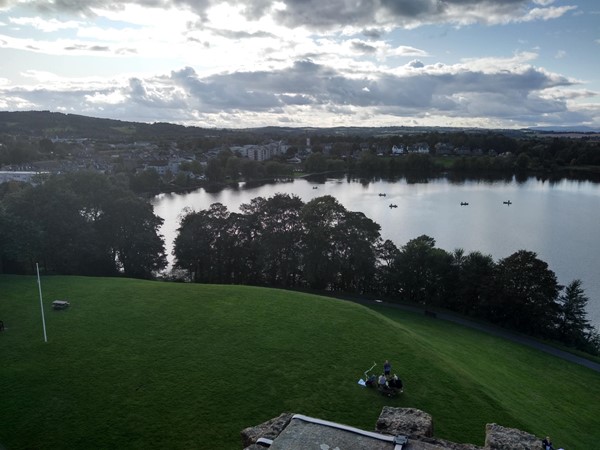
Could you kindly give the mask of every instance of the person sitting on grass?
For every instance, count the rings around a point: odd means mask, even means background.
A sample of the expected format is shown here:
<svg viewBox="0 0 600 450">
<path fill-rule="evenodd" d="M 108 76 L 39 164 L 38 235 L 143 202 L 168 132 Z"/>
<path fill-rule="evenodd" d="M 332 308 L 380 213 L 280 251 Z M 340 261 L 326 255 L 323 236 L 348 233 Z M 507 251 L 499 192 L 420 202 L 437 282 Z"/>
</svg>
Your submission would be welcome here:
<svg viewBox="0 0 600 450">
<path fill-rule="evenodd" d="M 546 438 L 542 440 L 542 446 L 543 450 L 554 450 L 554 448 L 551 441 L 549 436 L 546 436 Z"/>
<path fill-rule="evenodd" d="M 371 375 L 366 378 L 366 385 L 368 386 L 372 386 L 376 384 L 377 380 L 377 379 L 376 375 Z"/>
<path fill-rule="evenodd" d="M 380 375 L 378 382 L 380 388 L 386 388 L 387 386 L 387 380 L 384 374 Z"/>
<path fill-rule="evenodd" d="M 391 388 L 398 389 L 401 393 L 403 390 L 403 385 L 402 380 L 398 378 L 398 377 L 395 373 L 391 378 L 388 383 Z"/>
</svg>

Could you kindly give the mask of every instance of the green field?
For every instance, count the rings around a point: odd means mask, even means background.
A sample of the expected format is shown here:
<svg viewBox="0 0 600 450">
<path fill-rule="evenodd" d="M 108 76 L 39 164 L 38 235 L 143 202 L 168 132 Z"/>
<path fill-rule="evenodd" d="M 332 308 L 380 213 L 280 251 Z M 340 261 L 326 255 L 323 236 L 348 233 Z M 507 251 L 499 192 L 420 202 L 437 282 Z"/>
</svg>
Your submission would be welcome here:
<svg viewBox="0 0 600 450">
<path fill-rule="evenodd" d="M 483 445 L 485 423 L 492 422 L 522 429 L 540 436 L 550 433 L 555 443 L 570 450 L 595 448 L 600 437 L 600 374 L 528 348 L 449 323 L 380 306 L 371 308 L 347 302 L 305 294 L 249 287 L 182 284 L 121 279 L 70 277 L 42 277 L 48 343 L 44 343 L 36 278 L 0 275 L 0 317 L 7 329 L 0 334 L 0 448 L 15 449 L 157 448 L 242 449 L 239 432 L 288 410 L 372 430 L 383 405 L 419 408 L 433 414 L 436 437 Z M 405 394 L 391 400 L 356 384 L 363 371 L 377 361 L 379 370 L 387 358 L 405 383 Z M 65 298 L 72 303 L 67 311 L 52 311 L 51 300 Z"/>
</svg>

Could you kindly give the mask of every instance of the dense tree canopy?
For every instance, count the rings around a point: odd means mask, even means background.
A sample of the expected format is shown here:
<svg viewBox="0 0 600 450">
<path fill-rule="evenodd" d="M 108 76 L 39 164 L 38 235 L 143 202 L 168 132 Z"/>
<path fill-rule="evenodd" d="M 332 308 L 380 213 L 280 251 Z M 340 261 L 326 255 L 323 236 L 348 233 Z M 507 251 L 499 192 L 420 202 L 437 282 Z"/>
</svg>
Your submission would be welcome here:
<svg viewBox="0 0 600 450">
<path fill-rule="evenodd" d="M 148 278 L 166 266 L 163 240 L 157 232 L 163 221 L 154 214 L 150 204 L 134 195 L 121 184 L 103 175 L 93 172 L 79 172 L 71 174 L 52 177 L 44 183 L 36 186 L 29 186 L 4 198 L 0 210 L 0 228 L 6 238 L 1 240 L 0 257 L 3 269 L 21 272 L 31 272 L 34 262 L 39 262 L 45 270 L 56 273 L 106 275 L 124 274 L 128 276 Z"/>
<path fill-rule="evenodd" d="M 379 226 L 362 214 L 348 211 L 331 196 L 320 197 L 305 204 L 296 196 L 280 194 L 268 199 L 256 198 L 241 207 L 242 214 L 230 213 L 222 204 L 214 204 L 206 211 L 190 212 L 183 217 L 175 244 L 176 266 L 186 270 L 195 281 L 224 283 L 233 282 L 289 287 L 310 287 L 316 289 L 340 290 L 365 292 L 372 289 L 372 280 L 375 276 L 375 264 L 378 256 Z"/>
<path fill-rule="evenodd" d="M 497 323 L 524 332 L 539 336 L 548 337 L 553 334 L 554 320 L 558 312 L 557 298 L 560 290 L 555 273 L 549 269 L 547 263 L 538 259 L 534 252 L 521 250 L 499 261 L 495 278 L 496 293 L 489 305 L 488 316 Z"/>
</svg>

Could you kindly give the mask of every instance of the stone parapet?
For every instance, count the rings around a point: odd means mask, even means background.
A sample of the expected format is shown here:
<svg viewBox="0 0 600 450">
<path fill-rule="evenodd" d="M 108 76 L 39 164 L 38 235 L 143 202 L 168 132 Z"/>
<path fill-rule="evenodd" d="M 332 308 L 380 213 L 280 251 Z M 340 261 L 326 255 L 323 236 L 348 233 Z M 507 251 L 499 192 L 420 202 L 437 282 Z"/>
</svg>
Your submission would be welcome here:
<svg viewBox="0 0 600 450">
<path fill-rule="evenodd" d="M 305 450 L 310 448 L 356 450 L 415 450 L 541 450 L 541 439 L 529 433 L 517 429 L 504 427 L 496 424 L 486 424 L 485 447 L 470 444 L 456 443 L 433 437 L 433 420 L 430 414 L 414 408 L 399 408 L 384 406 L 376 423 L 376 432 L 362 430 L 349 426 L 291 413 L 284 413 L 275 418 L 256 426 L 244 429 L 241 433 L 242 445 L 245 450 L 256 450 L 271 447 L 272 450 Z M 401 447 L 394 442 L 402 436 L 408 437 L 408 442 Z"/>
</svg>

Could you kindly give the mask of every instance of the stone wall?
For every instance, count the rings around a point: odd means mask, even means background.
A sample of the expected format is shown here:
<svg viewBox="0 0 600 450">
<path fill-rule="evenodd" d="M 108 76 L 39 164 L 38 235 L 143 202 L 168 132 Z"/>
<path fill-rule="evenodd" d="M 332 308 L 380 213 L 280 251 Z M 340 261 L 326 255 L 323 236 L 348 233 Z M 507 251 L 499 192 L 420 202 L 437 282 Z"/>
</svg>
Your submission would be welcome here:
<svg viewBox="0 0 600 450">
<path fill-rule="evenodd" d="M 385 406 L 376 422 L 375 431 L 381 434 L 395 436 L 400 435 L 409 436 L 409 444 L 405 445 L 404 450 L 507 450 L 541 450 L 541 439 L 529 433 L 516 429 L 508 428 L 495 424 L 487 424 L 485 430 L 486 437 L 484 447 L 468 444 L 460 444 L 435 438 L 433 434 L 433 420 L 431 415 L 418 409 L 410 408 L 397 408 Z M 292 413 L 284 413 L 279 416 L 262 424 L 241 430 L 242 446 L 245 450 L 265 449 L 255 443 L 261 438 L 275 440 L 288 425 L 295 414 Z"/>
</svg>

